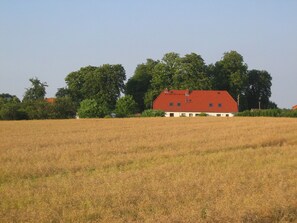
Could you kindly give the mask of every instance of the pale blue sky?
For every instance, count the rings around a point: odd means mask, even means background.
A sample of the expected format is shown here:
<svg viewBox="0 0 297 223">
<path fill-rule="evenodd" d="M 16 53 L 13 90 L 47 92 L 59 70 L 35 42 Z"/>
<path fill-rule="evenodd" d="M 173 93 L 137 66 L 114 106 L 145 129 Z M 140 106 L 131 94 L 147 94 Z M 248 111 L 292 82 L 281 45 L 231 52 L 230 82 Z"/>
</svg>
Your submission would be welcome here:
<svg viewBox="0 0 297 223">
<path fill-rule="evenodd" d="M 146 61 L 147 58 L 160 59 L 165 53 L 173 51 L 182 55 L 193 52 L 201 55 L 207 64 L 214 63 L 220 59 L 226 51 L 235 50 L 243 56 L 250 69 L 266 70 L 273 76 L 272 98 L 279 106 L 288 108 L 297 103 L 297 74 L 296 70 L 297 58 L 297 0 L 95 0 L 0 0 L 0 93 L 10 93 L 22 98 L 25 88 L 30 86 L 28 79 L 35 76 L 49 84 L 47 97 L 54 96 L 58 88 L 66 86 L 64 79 L 68 73 L 77 70 L 83 66 L 92 65 L 97 66 L 107 63 L 113 64 L 119 63 L 124 66 L 128 78 L 132 75 L 137 65 Z"/>
</svg>

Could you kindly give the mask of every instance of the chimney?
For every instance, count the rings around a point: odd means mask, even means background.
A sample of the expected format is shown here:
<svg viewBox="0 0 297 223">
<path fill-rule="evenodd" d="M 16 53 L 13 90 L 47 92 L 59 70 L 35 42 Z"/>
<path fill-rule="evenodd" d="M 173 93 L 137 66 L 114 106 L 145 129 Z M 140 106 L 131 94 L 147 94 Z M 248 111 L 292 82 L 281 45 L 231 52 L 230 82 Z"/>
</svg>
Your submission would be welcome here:
<svg viewBox="0 0 297 223">
<path fill-rule="evenodd" d="M 164 93 L 167 94 L 169 93 L 168 88 L 165 88 Z"/>
<path fill-rule="evenodd" d="M 190 90 L 188 89 L 186 89 L 185 96 L 189 96 L 190 92 Z"/>
<path fill-rule="evenodd" d="M 189 102 L 189 98 L 188 98 L 190 94 L 190 93 L 189 89 L 186 89 L 185 96 L 185 101 L 186 103 Z"/>
</svg>

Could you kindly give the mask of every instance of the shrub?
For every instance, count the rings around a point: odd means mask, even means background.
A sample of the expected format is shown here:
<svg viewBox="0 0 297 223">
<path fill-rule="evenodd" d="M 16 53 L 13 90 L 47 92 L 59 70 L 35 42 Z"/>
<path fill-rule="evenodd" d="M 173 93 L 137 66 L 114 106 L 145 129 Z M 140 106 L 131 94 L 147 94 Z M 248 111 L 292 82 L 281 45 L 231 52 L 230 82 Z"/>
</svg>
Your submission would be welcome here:
<svg viewBox="0 0 297 223">
<path fill-rule="evenodd" d="M 3 105 L 0 110 L 0 119 L 5 120 L 18 120 L 27 119 L 27 114 L 21 106 L 21 103 L 18 103 L 10 102 Z"/>
<path fill-rule="evenodd" d="M 148 109 L 144 111 L 143 111 L 141 115 L 141 117 L 163 117 L 165 116 L 165 112 L 161 110 L 158 110 Z"/>
<path fill-rule="evenodd" d="M 107 105 L 104 103 L 99 103 L 94 99 L 85 99 L 80 103 L 80 107 L 78 110 L 78 116 L 81 118 L 102 118 L 106 115 L 110 113 L 109 112 Z"/>
<path fill-rule="evenodd" d="M 237 113 L 236 116 L 243 116 L 260 117 L 297 117 L 297 112 L 296 110 L 282 109 L 264 109 L 262 110 L 248 110 L 241 112 Z"/>
<path fill-rule="evenodd" d="M 138 107 L 132 96 L 128 95 L 125 96 L 117 100 L 115 112 L 117 117 L 125 117 L 130 116 L 136 113 L 137 111 L 137 107 Z"/>
<path fill-rule="evenodd" d="M 74 102 L 68 97 L 59 97 L 61 98 L 57 98 L 57 99 L 53 105 L 54 109 L 53 114 L 51 114 L 51 118 L 61 119 L 74 118 L 76 114 L 76 106 Z"/>
<path fill-rule="evenodd" d="M 51 104 L 47 102 L 42 99 L 39 100 L 22 102 L 22 105 L 28 116 L 28 119 L 47 119 L 51 117 L 51 114 L 53 114 L 54 106 Z"/>
</svg>

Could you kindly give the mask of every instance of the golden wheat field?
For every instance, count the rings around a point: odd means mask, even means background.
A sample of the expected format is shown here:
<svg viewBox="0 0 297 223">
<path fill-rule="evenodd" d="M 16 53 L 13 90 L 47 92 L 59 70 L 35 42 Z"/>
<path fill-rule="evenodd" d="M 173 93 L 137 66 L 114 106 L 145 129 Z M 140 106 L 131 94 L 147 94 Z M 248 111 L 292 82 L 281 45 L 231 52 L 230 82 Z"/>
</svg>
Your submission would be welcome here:
<svg viewBox="0 0 297 223">
<path fill-rule="evenodd" d="M 297 119 L 281 118 L 224 118 L 198 117 L 196 118 L 141 118 L 119 119 L 63 120 L 0 122 L 0 222 L 297 222 Z"/>
</svg>

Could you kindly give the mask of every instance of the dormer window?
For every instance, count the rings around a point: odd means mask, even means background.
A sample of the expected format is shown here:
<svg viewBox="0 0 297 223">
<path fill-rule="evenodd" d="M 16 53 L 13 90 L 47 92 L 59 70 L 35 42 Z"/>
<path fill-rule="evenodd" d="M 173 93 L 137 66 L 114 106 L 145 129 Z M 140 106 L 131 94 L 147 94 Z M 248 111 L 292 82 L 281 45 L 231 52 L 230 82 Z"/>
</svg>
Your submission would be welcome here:
<svg viewBox="0 0 297 223">
<path fill-rule="evenodd" d="M 171 103 L 170 101 L 169 106 L 173 106 L 174 105 L 172 101 Z"/>
<path fill-rule="evenodd" d="M 177 106 L 180 107 L 181 105 L 180 101 L 179 103 L 178 101 Z"/>
<path fill-rule="evenodd" d="M 209 103 L 209 107 L 213 107 L 213 104 L 211 103 Z"/>
<path fill-rule="evenodd" d="M 221 108 L 222 106 L 221 102 L 220 104 L 219 102 L 218 107 Z"/>
</svg>

